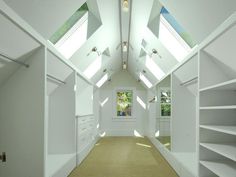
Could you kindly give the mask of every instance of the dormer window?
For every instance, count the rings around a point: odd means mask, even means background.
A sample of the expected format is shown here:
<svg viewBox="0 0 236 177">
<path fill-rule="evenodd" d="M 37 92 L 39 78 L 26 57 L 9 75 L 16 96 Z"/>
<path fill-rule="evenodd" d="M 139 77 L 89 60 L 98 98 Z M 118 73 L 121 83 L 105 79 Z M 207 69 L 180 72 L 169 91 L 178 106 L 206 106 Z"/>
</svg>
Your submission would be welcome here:
<svg viewBox="0 0 236 177">
<path fill-rule="evenodd" d="M 160 14 L 159 34 L 159 38 L 162 43 L 176 59 L 180 62 L 189 54 L 192 49 L 196 44 L 193 41 L 190 36 L 175 19 L 165 8 L 166 7 L 162 7 Z"/>
<path fill-rule="evenodd" d="M 55 32 L 49 40 L 52 44 L 53 43 L 58 50 L 64 57 L 68 59 L 85 43 L 87 39 L 88 23 L 88 8 L 87 3 L 84 3 L 64 24 Z"/>
</svg>

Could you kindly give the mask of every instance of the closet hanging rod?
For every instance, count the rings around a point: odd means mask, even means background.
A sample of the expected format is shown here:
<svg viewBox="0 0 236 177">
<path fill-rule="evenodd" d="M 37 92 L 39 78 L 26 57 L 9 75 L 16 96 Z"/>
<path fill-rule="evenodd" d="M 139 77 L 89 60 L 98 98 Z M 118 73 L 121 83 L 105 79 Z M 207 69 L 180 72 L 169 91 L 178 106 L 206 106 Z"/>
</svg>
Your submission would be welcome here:
<svg viewBox="0 0 236 177">
<path fill-rule="evenodd" d="M 29 67 L 29 65 L 23 62 L 19 61 L 16 60 L 9 57 L 5 55 L 0 53 L 0 57 L 1 55 L 0 59 L 4 60 L 8 60 L 14 62 L 27 68 Z M 3 57 L 3 58 L 2 59 L 2 57 Z"/>
<path fill-rule="evenodd" d="M 63 84 L 65 84 L 67 83 L 51 75 L 47 74 L 47 77 L 50 79 L 54 80 Z"/>
<path fill-rule="evenodd" d="M 197 81 L 198 77 L 195 77 L 187 81 L 181 83 L 180 85 L 182 86 L 186 85 L 195 81 Z"/>
</svg>

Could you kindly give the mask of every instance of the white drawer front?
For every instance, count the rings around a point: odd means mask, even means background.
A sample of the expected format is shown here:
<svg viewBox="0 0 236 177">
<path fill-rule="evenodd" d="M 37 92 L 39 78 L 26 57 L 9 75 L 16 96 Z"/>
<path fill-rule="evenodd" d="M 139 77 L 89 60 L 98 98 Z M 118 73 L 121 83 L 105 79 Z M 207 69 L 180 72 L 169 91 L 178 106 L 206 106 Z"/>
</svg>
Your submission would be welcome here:
<svg viewBox="0 0 236 177">
<path fill-rule="evenodd" d="M 79 125 L 82 124 L 92 121 L 94 121 L 94 116 L 92 115 L 88 115 L 90 116 L 86 116 L 80 117 L 78 119 L 78 123 Z"/>
<path fill-rule="evenodd" d="M 94 121 L 90 121 L 89 123 L 88 121 L 88 129 L 94 129 Z"/>
<path fill-rule="evenodd" d="M 78 152 L 82 151 L 84 147 L 88 144 L 88 134 L 84 133 L 86 134 L 80 135 L 78 137 L 78 142 L 77 142 L 78 144 L 77 149 L 78 147 Z"/>
<path fill-rule="evenodd" d="M 89 124 L 87 123 L 82 124 L 78 125 L 78 135 L 82 134 L 88 131 L 89 129 Z"/>
<path fill-rule="evenodd" d="M 87 122 L 89 118 L 90 117 L 81 117 L 79 118 L 78 119 L 78 124 L 83 124 Z"/>
</svg>

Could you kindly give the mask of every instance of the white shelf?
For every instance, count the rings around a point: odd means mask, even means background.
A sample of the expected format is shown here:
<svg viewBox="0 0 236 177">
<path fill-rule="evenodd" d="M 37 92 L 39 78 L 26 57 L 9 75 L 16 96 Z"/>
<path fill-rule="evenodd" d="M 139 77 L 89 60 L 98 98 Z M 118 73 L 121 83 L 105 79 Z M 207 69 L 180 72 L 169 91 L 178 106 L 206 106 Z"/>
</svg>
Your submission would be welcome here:
<svg viewBox="0 0 236 177">
<path fill-rule="evenodd" d="M 235 177 L 236 175 L 236 163 L 232 162 L 228 161 L 230 162 L 224 161 L 200 161 L 201 164 L 217 175 L 221 177 Z"/>
<path fill-rule="evenodd" d="M 200 89 L 200 92 L 204 91 L 213 90 L 236 90 L 236 79 L 234 79 L 229 81 L 228 81 L 214 85 Z"/>
<path fill-rule="evenodd" d="M 236 143 L 219 144 L 211 143 L 200 143 L 200 145 L 210 150 L 215 152 L 228 158 L 232 160 L 236 161 Z"/>
<path fill-rule="evenodd" d="M 209 125 L 201 125 L 200 128 L 202 128 L 215 131 L 224 133 L 234 135 L 236 135 L 236 126 L 223 126 Z"/>
<path fill-rule="evenodd" d="M 230 105 L 226 106 L 208 106 L 200 107 L 200 110 L 213 110 L 228 109 L 236 109 L 236 105 Z"/>
</svg>

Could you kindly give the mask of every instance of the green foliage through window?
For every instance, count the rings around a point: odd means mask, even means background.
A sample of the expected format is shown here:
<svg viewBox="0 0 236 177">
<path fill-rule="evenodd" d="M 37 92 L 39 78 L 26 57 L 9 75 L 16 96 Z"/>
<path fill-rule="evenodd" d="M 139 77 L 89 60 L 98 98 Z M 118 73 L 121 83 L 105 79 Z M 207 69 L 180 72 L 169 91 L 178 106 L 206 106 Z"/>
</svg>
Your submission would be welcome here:
<svg viewBox="0 0 236 177">
<path fill-rule="evenodd" d="M 75 25 L 77 21 L 83 17 L 86 12 L 88 12 L 89 9 L 88 8 L 87 3 L 84 3 L 68 20 L 53 34 L 49 40 L 54 44 L 56 44 L 70 29 Z"/>
<path fill-rule="evenodd" d="M 119 91 L 116 93 L 117 101 L 116 99 L 117 105 L 117 116 L 131 116 L 132 109 L 132 105 L 133 93 L 132 91 Z"/>
<path fill-rule="evenodd" d="M 161 116 L 171 116 L 171 94 L 169 90 L 161 90 L 161 99 L 160 97 L 161 103 L 160 103 L 161 105 Z"/>
</svg>

